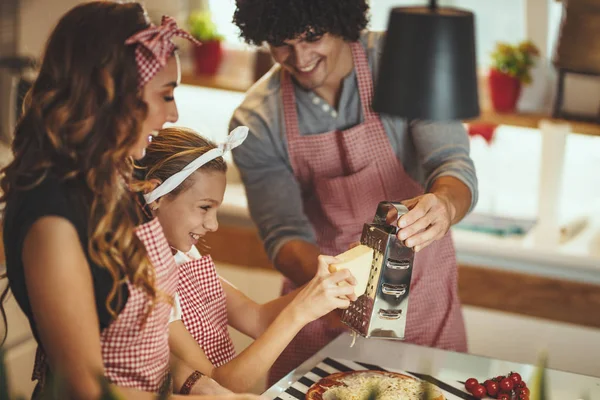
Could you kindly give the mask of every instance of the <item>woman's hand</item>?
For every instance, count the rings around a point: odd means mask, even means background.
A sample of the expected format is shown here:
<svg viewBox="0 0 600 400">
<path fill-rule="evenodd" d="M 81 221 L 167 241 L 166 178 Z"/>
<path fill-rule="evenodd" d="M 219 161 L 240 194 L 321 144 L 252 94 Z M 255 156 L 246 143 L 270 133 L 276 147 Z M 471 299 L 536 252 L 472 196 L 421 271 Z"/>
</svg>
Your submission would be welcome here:
<svg viewBox="0 0 600 400">
<path fill-rule="evenodd" d="M 317 273 L 313 279 L 299 292 L 289 306 L 293 311 L 302 324 L 306 324 L 317 319 L 330 312 L 336 309 L 344 309 L 348 307 L 351 301 L 355 301 L 357 299 L 353 289 L 356 284 L 356 280 L 348 270 L 342 270 L 332 274 L 329 271 L 329 265 L 337 261 L 334 257 L 320 255 L 318 258 L 318 268 Z M 337 285 L 342 282 L 346 282 L 348 285 Z"/>
</svg>

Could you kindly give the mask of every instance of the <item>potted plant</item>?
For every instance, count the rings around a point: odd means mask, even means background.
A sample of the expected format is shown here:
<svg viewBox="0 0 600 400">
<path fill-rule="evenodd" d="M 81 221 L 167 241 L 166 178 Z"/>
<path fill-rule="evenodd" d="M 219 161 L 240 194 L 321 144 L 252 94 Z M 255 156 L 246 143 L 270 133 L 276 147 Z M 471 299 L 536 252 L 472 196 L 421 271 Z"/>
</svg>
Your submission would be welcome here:
<svg viewBox="0 0 600 400">
<path fill-rule="evenodd" d="M 223 36 L 218 33 L 210 12 L 206 10 L 204 11 L 196 11 L 190 14 L 188 22 L 190 34 L 202 43 L 202 45 L 194 47 L 195 70 L 196 74 L 212 75 L 216 73 L 222 60 L 223 52 L 221 44 Z"/>
<path fill-rule="evenodd" d="M 490 94 L 494 110 L 500 112 L 514 112 L 521 93 L 521 86 L 524 84 L 529 84 L 532 80 L 530 71 L 534 64 L 536 58 L 539 54 L 538 48 L 530 41 L 525 41 L 515 46 L 505 43 L 498 43 L 494 51 L 491 56 L 492 60 L 488 80 L 490 90 Z"/>
</svg>

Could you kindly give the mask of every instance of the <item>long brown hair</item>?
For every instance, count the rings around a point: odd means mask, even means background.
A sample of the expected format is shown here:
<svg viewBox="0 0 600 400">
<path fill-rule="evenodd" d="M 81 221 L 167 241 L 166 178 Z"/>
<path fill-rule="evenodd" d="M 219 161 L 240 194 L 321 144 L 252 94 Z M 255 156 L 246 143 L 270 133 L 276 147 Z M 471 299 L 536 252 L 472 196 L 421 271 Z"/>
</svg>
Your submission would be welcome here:
<svg viewBox="0 0 600 400">
<path fill-rule="evenodd" d="M 131 148 L 137 141 L 147 113 L 147 106 L 138 87 L 138 74 L 134 56 L 135 46 L 125 46 L 126 39 L 150 25 L 144 10 L 139 3 L 120 4 L 107 1 L 95 1 L 76 6 L 61 18 L 48 40 L 38 77 L 26 97 L 23 116 L 16 127 L 12 149 L 15 158 L 2 172 L 0 186 L 3 192 L 0 202 L 8 202 L 17 192 L 34 188 L 51 173 L 60 179 L 81 182 L 81 191 L 88 210 L 88 251 L 93 262 L 108 269 L 114 280 L 114 285 L 106 301 L 107 310 L 116 318 L 116 311 L 110 306 L 119 292 L 118 288 L 126 279 L 146 292 L 155 304 L 157 296 L 154 284 L 155 276 L 144 247 L 133 231 L 139 220 L 139 212 L 125 186 L 131 179 L 133 167 L 128 158 Z M 0 299 L 5 300 L 8 287 Z"/>
<path fill-rule="evenodd" d="M 171 127 L 162 129 L 147 148 L 145 158 L 136 161 L 136 166 L 140 171 L 139 175 L 142 179 L 135 186 L 141 190 L 150 186 L 150 180 L 154 179 L 163 182 L 171 176 L 180 171 L 190 163 L 200 156 L 217 147 L 214 143 L 190 129 L 182 127 Z M 206 170 L 227 172 L 227 165 L 222 157 L 218 157 L 201 166 L 200 171 Z M 190 186 L 193 181 L 194 173 L 176 188 L 166 196 L 176 196 Z"/>
</svg>

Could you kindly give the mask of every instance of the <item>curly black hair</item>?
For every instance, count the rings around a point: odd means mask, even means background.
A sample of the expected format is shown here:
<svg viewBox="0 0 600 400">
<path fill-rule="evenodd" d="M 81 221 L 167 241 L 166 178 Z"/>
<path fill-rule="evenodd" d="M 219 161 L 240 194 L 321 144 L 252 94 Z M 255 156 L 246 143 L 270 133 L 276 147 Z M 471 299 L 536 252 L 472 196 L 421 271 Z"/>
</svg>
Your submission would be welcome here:
<svg viewBox="0 0 600 400">
<path fill-rule="evenodd" d="M 348 41 L 356 41 L 368 22 L 368 14 L 369 7 L 366 0 L 236 0 L 236 9 L 234 13 L 233 20 L 240 30 L 240 37 L 244 39 L 246 43 L 260 46 L 265 42 L 275 46 L 281 45 L 287 40 L 294 39 L 303 34 L 307 34 L 306 40 L 314 40 L 327 33 L 340 37 Z"/>
</svg>

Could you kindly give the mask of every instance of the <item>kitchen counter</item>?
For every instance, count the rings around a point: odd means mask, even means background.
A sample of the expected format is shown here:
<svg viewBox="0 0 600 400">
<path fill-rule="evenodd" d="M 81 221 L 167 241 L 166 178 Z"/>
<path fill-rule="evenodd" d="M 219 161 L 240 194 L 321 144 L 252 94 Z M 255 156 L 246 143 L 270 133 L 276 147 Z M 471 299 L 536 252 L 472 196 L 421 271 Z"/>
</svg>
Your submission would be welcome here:
<svg viewBox="0 0 600 400">
<path fill-rule="evenodd" d="M 512 371 L 518 372 L 527 383 L 531 384 L 534 366 L 418 346 L 406 343 L 377 339 L 365 339 L 359 336 L 354 347 L 350 347 L 352 337 L 348 334 L 343 334 L 321 350 L 266 391 L 263 395 L 272 399 L 279 397 L 284 400 L 297 400 L 296 397 L 290 396 L 283 392 L 292 385 L 301 391 L 306 388 L 298 380 L 327 357 L 376 365 L 387 369 L 429 374 L 445 382 L 462 381 L 472 377 L 482 381 L 491 377 L 507 374 Z M 600 399 L 600 378 L 547 369 L 546 373 L 547 385 L 549 395 L 548 400 L 575 400 L 584 398 L 591 399 Z"/>
</svg>

